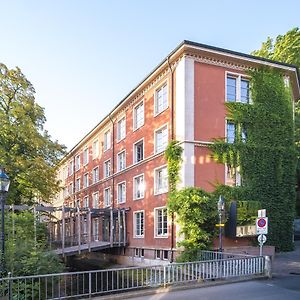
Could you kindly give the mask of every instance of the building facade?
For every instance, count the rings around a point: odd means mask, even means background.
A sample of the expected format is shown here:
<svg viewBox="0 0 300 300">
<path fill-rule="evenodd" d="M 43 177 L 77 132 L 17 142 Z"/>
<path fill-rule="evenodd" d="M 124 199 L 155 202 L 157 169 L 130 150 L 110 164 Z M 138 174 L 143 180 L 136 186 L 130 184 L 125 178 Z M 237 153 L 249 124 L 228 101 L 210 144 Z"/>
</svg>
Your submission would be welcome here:
<svg viewBox="0 0 300 300">
<path fill-rule="evenodd" d="M 292 88 L 294 100 L 299 98 L 299 81 L 297 69 L 293 66 L 188 41 L 184 41 L 150 74 L 119 103 L 116 107 L 67 154 L 60 166 L 59 175 L 63 188 L 55 204 L 71 207 L 108 208 L 127 208 L 127 220 L 126 224 L 127 242 L 123 255 L 140 259 L 172 261 L 178 238 L 178 229 L 167 214 L 166 206 L 168 189 L 167 168 L 164 151 L 170 140 L 177 139 L 183 148 L 183 160 L 180 187 L 195 186 L 212 192 L 215 183 L 240 184 L 239 170 L 231 170 L 225 166 L 214 161 L 208 148 L 214 138 L 223 138 L 230 142 L 234 141 L 235 124 L 226 119 L 225 101 L 234 101 L 251 105 L 247 70 L 266 65 L 283 71 L 287 82 Z M 93 218 L 92 223 L 93 239 L 100 239 L 109 224 L 100 224 L 99 218 Z"/>
</svg>

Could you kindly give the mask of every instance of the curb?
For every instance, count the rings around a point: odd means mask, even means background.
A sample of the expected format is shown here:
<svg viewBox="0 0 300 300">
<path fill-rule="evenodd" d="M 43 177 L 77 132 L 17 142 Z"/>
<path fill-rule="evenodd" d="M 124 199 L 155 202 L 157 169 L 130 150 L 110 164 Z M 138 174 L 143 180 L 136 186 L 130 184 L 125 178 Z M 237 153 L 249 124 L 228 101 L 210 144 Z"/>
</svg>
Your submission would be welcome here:
<svg viewBox="0 0 300 300">
<path fill-rule="evenodd" d="M 154 288 L 144 288 L 144 289 L 132 292 L 127 292 L 115 294 L 100 296 L 93 297 L 93 299 L 98 300 L 107 300 L 112 299 L 116 300 L 121 299 L 128 299 L 138 297 L 160 294 L 171 292 L 191 289 L 200 288 L 211 287 L 215 286 L 235 283 L 254 280 L 270 279 L 266 276 L 262 275 L 247 277 L 241 277 L 237 279 L 221 279 L 217 281 L 203 281 L 196 283 L 190 283 L 183 285 L 176 285 L 166 287 Z M 90 299 L 89 297 L 85 299 Z"/>
</svg>

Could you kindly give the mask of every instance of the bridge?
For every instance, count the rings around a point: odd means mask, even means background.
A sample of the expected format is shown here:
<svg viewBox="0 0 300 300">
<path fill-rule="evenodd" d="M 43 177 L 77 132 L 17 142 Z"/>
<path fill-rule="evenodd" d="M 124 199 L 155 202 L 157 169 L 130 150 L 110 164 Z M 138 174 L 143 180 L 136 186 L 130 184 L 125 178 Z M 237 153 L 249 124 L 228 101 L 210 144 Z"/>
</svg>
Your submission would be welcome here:
<svg viewBox="0 0 300 300">
<path fill-rule="evenodd" d="M 78 254 L 85 252 L 97 251 L 110 248 L 119 247 L 125 247 L 127 243 L 126 213 L 129 209 L 111 208 L 90 208 L 70 207 L 64 206 L 56 207 L 39 205 L 30 207 L 26 205 L 14 205 L 10 206 L 6 205 L 5 210 L 12 213 L 16 211 L 33 210 L 35 224 L 37 221 L 46 222 L 48 230 L 48 240 L 50 248 L 58 255 L 67 256 Z"/>
</svg>

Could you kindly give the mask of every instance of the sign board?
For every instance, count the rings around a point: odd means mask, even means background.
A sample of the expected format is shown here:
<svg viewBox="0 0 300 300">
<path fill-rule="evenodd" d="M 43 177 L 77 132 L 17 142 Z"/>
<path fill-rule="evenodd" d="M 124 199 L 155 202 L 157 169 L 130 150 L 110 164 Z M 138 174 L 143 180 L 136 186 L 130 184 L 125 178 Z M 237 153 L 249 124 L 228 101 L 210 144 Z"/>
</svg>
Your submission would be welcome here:
<svg viewBox="0 0 300 300">
<path fill-rule="evenodd" d="M 266 217 L 261 217 L 256 219 L 256 233 L 259 234 L 268 234 L 268 218 Z"/>
<path fill-rule="evenodd" d="M 265 217 L 266 217 L 266 209 L 260 209 L 262 210 L 258 210 L 258 218 Z"/>
<path fill-rule="evenodd" d="M 260 234 L 258 237 L 258 241 L 260 244 L 264 244 L 267 240 L 267 239 L 266 235 Z"/>
</svg>

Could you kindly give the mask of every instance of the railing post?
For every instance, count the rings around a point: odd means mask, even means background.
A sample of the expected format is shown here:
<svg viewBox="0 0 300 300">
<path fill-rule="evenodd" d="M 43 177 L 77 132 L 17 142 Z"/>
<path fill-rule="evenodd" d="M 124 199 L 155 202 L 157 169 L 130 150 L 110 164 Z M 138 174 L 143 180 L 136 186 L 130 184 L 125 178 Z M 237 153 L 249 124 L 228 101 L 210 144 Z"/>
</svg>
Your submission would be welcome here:
<svg viewBox="0 0 300 300">
<path fill-rule="evenodd" d="M 167 282 L 166 277 L 166 267 L 164 264 L 163 269 L 163 285 L 165 289 L 166 287 L 166 280 Z"/>
<path fill-rule="evenodd" d="M 92 294 L 92 279 L 91 272 L 89 272 L 89 298 L 91 298 Z"/>
<path fill-rule="evenodd" d="M 271 279 L 272 277 L 272 264 L 270 256 L 265 256 L 263 257 L 264 261 L 264 275 Z"/>
<path fill-rule="evenodd" d="M 12 295 L 13 297 L 12 292 L 12 287 L 11 272 L 8 272 L 8 300 L 12 300 Z"/>
</svg>

